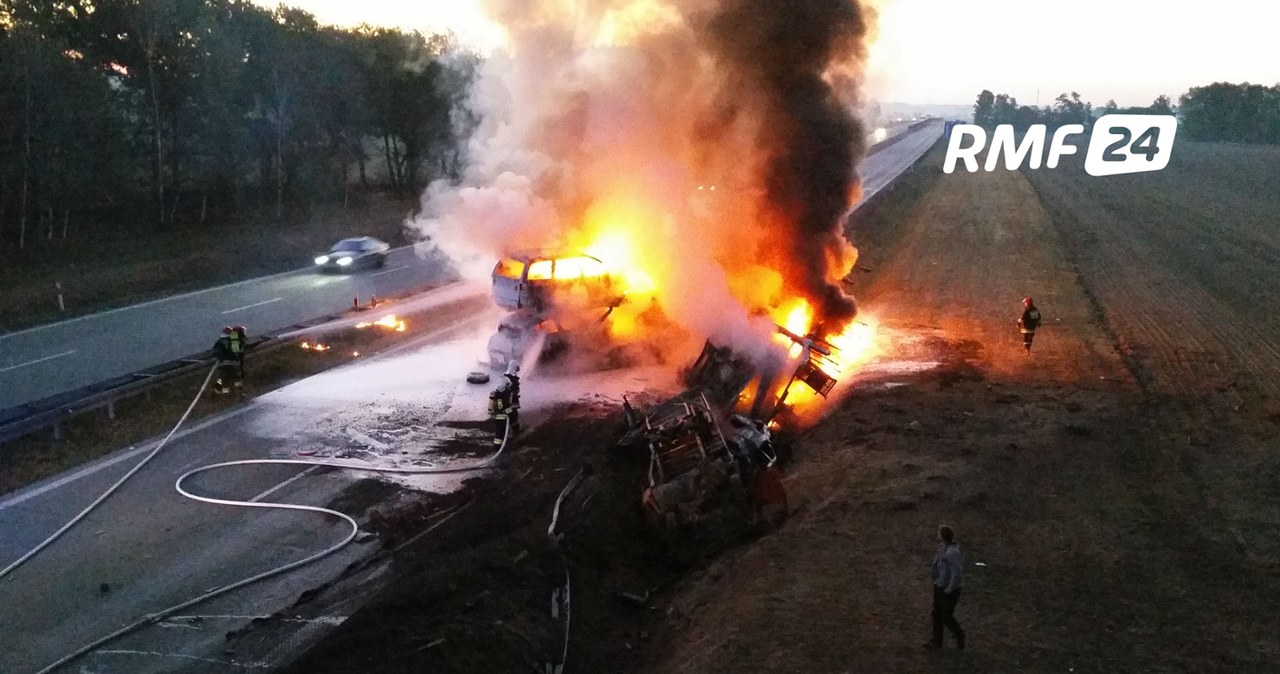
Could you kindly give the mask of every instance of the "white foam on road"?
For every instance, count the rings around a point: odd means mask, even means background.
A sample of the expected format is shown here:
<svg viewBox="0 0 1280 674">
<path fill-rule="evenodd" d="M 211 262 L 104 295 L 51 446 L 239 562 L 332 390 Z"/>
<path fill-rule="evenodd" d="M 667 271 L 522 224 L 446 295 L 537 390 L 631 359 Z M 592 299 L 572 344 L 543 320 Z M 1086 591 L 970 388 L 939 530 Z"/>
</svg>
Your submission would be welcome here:
<svg viewBox="0 0 1280 674">
<path fill-rule="evenodd" d="M 259 398 L 259 412 L 248 424 L 248 432 L 277 445 L 276 455 L 364 461 L 372 466 L 396 468 L 459 465 L 475 459 L 455 457 L 460 450 L 472 456 L 487 453 L 492 447 L 492 428 L 487 420 L 488 395 L 501 376 L 495 373 L 491 382 L 479 385 L 466 383 L 467 373 L 486 368 L 481 363 L 491 326 L 482 325 L 451 341 L 421 347 L 352 364 L 305 379 Z M 544 421 L 556 406 L 570 402 L 620 403 L 624 395 L 653 390 L 675 391 L 673 368 L 647 367 L 568 375 L 529 371 L 522 378 L 522 424 L 528 429 Z M 368 473 L 373 476 L 425 492 L 446 493 L 458 489 L 471 474 L 420 475 Z"/>
</svg>

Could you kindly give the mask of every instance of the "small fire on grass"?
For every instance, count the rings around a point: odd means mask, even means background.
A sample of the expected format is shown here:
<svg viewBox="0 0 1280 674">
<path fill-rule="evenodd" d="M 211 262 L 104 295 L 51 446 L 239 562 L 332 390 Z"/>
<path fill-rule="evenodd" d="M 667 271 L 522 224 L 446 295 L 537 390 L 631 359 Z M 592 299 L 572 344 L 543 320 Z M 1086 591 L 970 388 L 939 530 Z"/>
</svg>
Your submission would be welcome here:
<svg viewBox="0 0 1280 674">
<path fill-rule="evenodd" d="M 372 327 L 377 327 L 388 331 L 403 332 L 407 331 L 407 324 L 405 320 L 401 319 L 395 314 L 389 314 L 373 322 L 365 321 L 359 322 L 354 326 L 358 329 L 366 329 Z"/>
<path fill-rule="evenodd" d="M 318 352 L 322 352 L 330 350 L 330 346 L 319 342 L 313 343 L 304 340 L 299 347 L 303 350 Z"/>
</svg>

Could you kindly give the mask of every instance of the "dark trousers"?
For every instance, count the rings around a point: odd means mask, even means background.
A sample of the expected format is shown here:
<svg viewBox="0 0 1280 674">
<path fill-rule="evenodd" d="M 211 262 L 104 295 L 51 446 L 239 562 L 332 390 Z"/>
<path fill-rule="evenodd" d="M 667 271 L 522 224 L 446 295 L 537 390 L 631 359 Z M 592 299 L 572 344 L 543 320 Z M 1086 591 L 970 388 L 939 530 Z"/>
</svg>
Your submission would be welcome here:
<svg viewBox="0 0 1280 674">
<path fill-rule="evenodd" d="M 932 626 L 933 630 L 933 643 L 941 644 L 943 640 L 943 631 L 944 625 L 961 643 L 964 638 L 964 631 L 954 617 L 954 612 L 962 591 L 958 589 L 951 593 L 947 593 L 935 586 L 933 592 Z"/>
<path fill-rule="evenodd" d="M 1032 344 L 1035 334 L 1034 332 L 1024 332 L 1023 334 L 1024 348 L 1029 351 L 1031 348 Z"/>
<path fill-rule="evenodd" d="M 514 436 L 519 431 L 518 418 L 518 411 L 514 410 L 507 414 L 507 419 L 497 417 L 493 418 L 495 438 L 494 439 L 495 444 L 500 444 L 507 434 L 508 430 L 508 422 L 510 427 L 510 434 Z"/>
<path fill-rule="evenodd" d="M 238 387 L 242 385 L 243 375 L 243 365 L 242 361 L 221 361 L 218 367 L 215 385 L 219 392 L 225 393 L 230 386 L 234 385 Z"/>
</svg>

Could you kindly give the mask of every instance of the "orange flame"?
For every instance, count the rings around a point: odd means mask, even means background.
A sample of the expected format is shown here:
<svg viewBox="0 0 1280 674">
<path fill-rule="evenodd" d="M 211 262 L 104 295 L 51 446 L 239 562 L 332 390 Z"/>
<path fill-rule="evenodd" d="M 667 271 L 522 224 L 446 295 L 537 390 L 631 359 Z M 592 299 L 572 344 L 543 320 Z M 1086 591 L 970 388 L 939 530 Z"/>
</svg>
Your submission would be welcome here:
<svg viewBox="0 0 1280 674">
<path fill-rule="evenodd" d="M 880 350 L 876 339 L 878 323 L 874 317 L 860 315 L 858 319 L 830 334 L 814 334 L 814 309 L 806 300 L 798 299 L 788 304 L 789 310 L 773 314 L 779 325 L 797 337 L 810 339 L 829 353 L 811 350 L 810 362 L 824 373 L 838 381 L 848 376 L 877 356 Z M 785 403 L 802 416 L 812 411 L 822 409 L 821 396 L 811 388 L 799 382 L 793 382 L 786 395 Z M 803 356 L 804 346 L 786 335 L 780 333 L 774 339 L 787 347 L 790 358 L 796 360 Z"/>
<path fill-rule="evenodd" d="M 405 320 L 398 318 L 396 314 L 389 314 L 373 322 L 365 321 L 359 322 L 354 326 L 358 329 L 364 329 L 376 326 L 390 331 L 403 332 L 407 331 L 407 324 Z"/>
</svg>

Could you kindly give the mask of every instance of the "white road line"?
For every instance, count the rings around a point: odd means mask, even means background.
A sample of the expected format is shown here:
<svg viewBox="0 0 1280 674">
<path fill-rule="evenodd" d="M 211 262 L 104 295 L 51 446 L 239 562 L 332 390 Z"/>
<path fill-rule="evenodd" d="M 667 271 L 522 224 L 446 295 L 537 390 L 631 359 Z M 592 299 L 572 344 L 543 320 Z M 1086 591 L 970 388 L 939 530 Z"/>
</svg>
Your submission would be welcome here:
<svg viewBox="0 0 1280 674">
<path fill-rule="evenodd" d="M 183 659 L 213 664 L 228 665 L 239 668 L 254 669 L 262 669 L 267 668 L 267 664 L 262 662 L 240 663 L 177 653 L 166 653 L 154 651 L 130 650 L 120 649 L 116 650 L 99 650 L 93 652 L 100 655 L 128 655 L 173 658 Z"/>
<path fill-rule="evenodd" d="M 302 268 L 244 280 L 177 295 L 159 298 L 132 305 L 97 312 L 53 323 L 50 323 L 0 335 L 0 337 L 9 337 L 68 325 L 77 322 L 133 310 L 156 304 L 189 298 L 211 292 L 218 291 L 292 275 L 302 275 L 313 273 L 314 267 L 310 266 Z M 413 249 L 416 244 L 411 244 L 391 249 L 388 253 L 394 253 L 402 250 Z"/>
<path fill-rule="evenodd" d="M 221 313 L 224 315 L 244 310 L 269 304 L 283 300 L 283 297 L 278 297 L 272 299 L 236 308 L 224 311 Z"/>
<path fill-rule="evenodd" d="M 400 266 L 385 270 L 374 273 L 372 276 L 379 276 L 390 273 L 410 268 L 410 265 L 402 265 Z"/>
<path fill-rule="evenodd" d="M 323 624 L 336 626 L 341 624 L 348 618 L 344 616 L 321 616 L 314 618 L 305 618 L 299 617 L 289 618 L 267 615 L 185 615 L 183 616 L 171 616 L 165 619 L 169 621 L 191 621 L 214 620 L 274 620 L 290 623 Z"/>
<path fill-rule="evenodd" d="M 85 467 L 79 470 L 41 485 L 34 486 L 7 499 L 0 502 L 0 510 L 4 510 L 54 490 L 148 451 L 153 447 L 157 439 Z M 252 404 L 245 406 L 208 419 L 176 434 L 172 440 L 177 440 L 255 408 Z"/>
<path fill-rule="evenodd" d="M 75 353 L 75 348 L 64 352 L 29 361 L 0 369 L 0 373 L 18 369 L 24 367 L 55 359 Z"/>
<path fill-rule="evenodd" d="M 253 497 L 250 501 L 256 503 L 297 480 L 311 473 L 316 470 L 319 466 L 312 466 Z"/>
<path fill-rule="evenodd" d="M 117 456 L 106 458 L 72 473 L 43 484 L 33 486 L 0 502 L 0 511 L 15 506 L 95 473 L 150 450 L 154 445 L 154 441 L 121 453 Z M 479 321 L 484 318 L 483 313 L 459 320 L 452 325 L 441 328 L 376 354 L 373 359 L 381 359 L 410 348 L 420 347 L 426 342 L 441 335 Z M 177 440 L 255 408 L 255 405 L 246 405 L 223 414 L 212 417 L 176 434 L 172 440 Z"/>
</svg>

